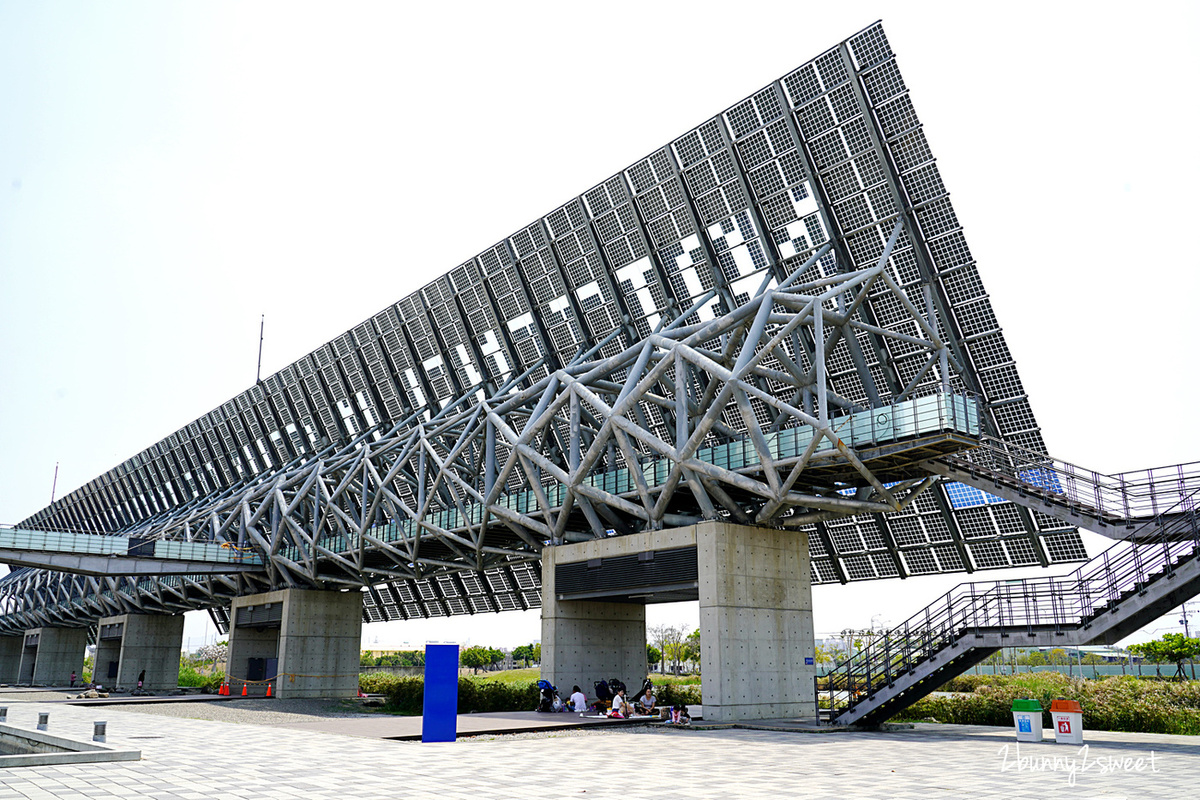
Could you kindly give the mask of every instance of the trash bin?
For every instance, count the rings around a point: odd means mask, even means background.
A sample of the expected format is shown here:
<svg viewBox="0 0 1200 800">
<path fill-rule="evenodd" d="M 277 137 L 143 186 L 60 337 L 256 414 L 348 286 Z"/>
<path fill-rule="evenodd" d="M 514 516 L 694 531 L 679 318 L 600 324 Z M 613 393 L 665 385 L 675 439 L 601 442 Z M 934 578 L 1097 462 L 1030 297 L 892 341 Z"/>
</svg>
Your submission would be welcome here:
<svg viewBox="0 0 1200 800">
<path fill-rule="evenodd" d="M 1038 699 L 1014 699 L 1012 707 L 1017 742 L 1041 742 L 1043 738 L 1042 714 L 1043 710 Z"/>
<path fill-rule="evenodd" d="M 1052 726 L 1055 733 L 1055 739 L 1056 743 L 1077 744 L 1083 744 L 1082 711 L 1080 702 L 1062 699 L 1054 699 L 1051 705 Z"/>
</svg>

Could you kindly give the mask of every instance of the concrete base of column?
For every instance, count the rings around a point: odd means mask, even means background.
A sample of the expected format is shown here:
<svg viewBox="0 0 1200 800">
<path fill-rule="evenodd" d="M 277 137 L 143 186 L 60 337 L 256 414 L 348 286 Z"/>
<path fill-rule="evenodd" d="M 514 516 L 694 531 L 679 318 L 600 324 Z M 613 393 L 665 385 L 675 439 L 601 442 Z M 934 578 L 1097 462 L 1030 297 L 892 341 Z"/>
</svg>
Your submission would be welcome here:
<svg viewBox="0 0 1200 800">
<path fill-rule="evenodd" d="M 288 589 L 237 598 L 232 602 L 228 670 L 231 693 L 240 695 L 244 684 L 251 695 L 265 695 L 266 684 L 250 673 L 253 659 L 267 661 L 267 673 L 274 665 L 273 695 L 282 698 L 324 697 L 352 697 L 357 695 L 361 644 L 362 593 Z M 255 616 L 252 607 L 262 611 L 268 604 L 281 606 L 277 613 Z M 263 616 L 274 618 L 263 622 Z"/>
<path fill-rule="evenodd" d="M 83 628 L 56 628 L 44 627 L 26 631 L 25 638 L 29 642 L 31 634 L 37 636 L 37 647 L 23 646 L 19 682 L 42 685 L 66 686 L 70 684 L 70 676 L 73 671 L 79 680 L 82 675 L 87 639 L 87 630 Z"/>
<path fill-rule="evenodd" d="M 2 636 L 0 640 L 0 683 L 7 684 L 15 684 L 19 680 L 21 660 L 24 638 L 20 636 Z"/>
<path fill-rule="evenodd" d="M 142 690 L 159 693 L 175 690 L 178 686 L 178 679 L 184 620 L 182 615 L 158 615 L 131 614 L 104 618 L 98 622 L 102 631 L 105 625 L 122 624 L 121 640 L 98 641 L 92 682 L 123 689 L 137 689 L 139 676 L 144 671 Z M 108 676 L 110 660 L 118 663 L 116 679 Z"/>
</svg>

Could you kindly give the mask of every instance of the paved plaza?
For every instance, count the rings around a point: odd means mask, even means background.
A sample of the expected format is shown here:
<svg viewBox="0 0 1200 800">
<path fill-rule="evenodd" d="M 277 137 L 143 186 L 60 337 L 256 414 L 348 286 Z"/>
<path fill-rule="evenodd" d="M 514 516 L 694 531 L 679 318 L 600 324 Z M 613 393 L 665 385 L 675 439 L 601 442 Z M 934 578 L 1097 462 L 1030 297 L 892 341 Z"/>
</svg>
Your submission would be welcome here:
<svg viewBox="0 0 1200 800">
<path fill-rule="evenodd" d="M 50 711 L 52 733 L 87 739 L 93 720 L 107 719 L 110 745 L 140 748 L 144 757 L 138 762 L 0 769 L 0 798 L 182 798 L 193 800 L 248 798 L 522 798 L 769 798 L 800 796 L 852 798 L 1046 798 L 1195 797 L 1200 773 L 1200 739 L 1180 736 L 1096 732 L 1087 734 L 1088 749 L 1051 743 L 1017 746 L 1005 729 L 927 724 L 903 731 L 814 733 L 735 729 L 667 730 L 646 727 L 483 736 L 451 743 L 425 744 L 348 735 L 355 717 L 300 714 L 263 709 L 256 722 L 188 718 L 235 713 L 212 711 L 213 704 L 178 704 L 174 716 L 126 707 L 90 708 L 51 702 L 19 702 L 9 695 L 9 724 L 33 728 L 39 711 Z M 321 731 L 321 719 L 335 720 L 338 733 Z M 372 730 L 369 718 L 360 730 Z"/>
</svg>

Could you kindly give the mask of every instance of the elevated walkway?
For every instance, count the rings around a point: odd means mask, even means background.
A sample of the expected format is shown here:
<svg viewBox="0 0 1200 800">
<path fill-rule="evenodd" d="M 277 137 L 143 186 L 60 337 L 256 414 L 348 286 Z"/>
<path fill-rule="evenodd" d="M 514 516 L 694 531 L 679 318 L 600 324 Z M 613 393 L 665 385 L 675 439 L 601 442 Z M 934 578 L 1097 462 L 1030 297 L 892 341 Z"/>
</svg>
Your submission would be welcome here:
<svg viewBox="0 0 1200 800">
<path fill-rule="evenodd" d="M 218 543 L 174 541 L 133 536 L 30 530 L 0 525 L 0 563 L 97 576 L 133 575 L 138 576 L 226 574 L 244 571 L 262 571 L 262 560 L 257 554 Z"/>
<path fill-rule="evenodd" d="M 1200 497 L 1199 488 L 1139 527 L 1137 540 L 1118 543 L 1067 576 L 1025 580 L 967 583 L 959 586 L 834 669 L 828 677 L 829 716 L 835 724 L 878 724 L 1004 647 L 1112 644 L 1200 593 Z"/>
<path fill-rule="evenodd" d="M 264 570 L 263 559 L 255 550 L 232 547 L 229 543 L 187 542 L 130 535 L 35 531 L 0 525 L 0 563 L 88 575 L 167 576 L 221 574 Z M 922 465 L 930 459 L 976 446 L 982 431 L 977 399 L 967 394 L 939 392 L 884 406 L 833 417 L 830 424 L 836 435 L 878 479 L 892 481 L 929 476 Z M 325 533 L 315 540 L 311 553 L 296 545 L 280 548 L 278 555 L 296 565 L 360 550 L 375 551 L 418 539 L 422 528 L 455 535 L 468 541 L 489 516 L 513 520 L 524 514 L 561 510 L 569 488 L 556 482 L 537 490 L 502 493 L 491 506 L 461 496 L 456 507 L 428 513 L 421 523 L 408 519 L 370 527 L 361 543 L 342 533 Z M 590 488 L 636 502 L 640 491 L 654 492 L 665 488 L 673 462 L 667 458 L 642 458 L 637 471 L 624 468 L 598 472 L 588 477 L 579 491 L 586 496 Z M 747 475 L 761 474 L 764 466 L 753 443 L 747 438 L 698 450 L 686 466 L 701 474 L 710 471 Z M 862 476 L 842 451 L 824 446 L 810 457 L 798 486 L 866 485 Z M 814 428 L 803 426 L 765 433 L 766 448 L 777 469 L 787 469 L 801 461 L 814 436 Z M 703 519 L 700 506 L 688 507 L 687 493 L 680 493 L 680 513 L 672 517 L 678 525 L 692 524 Z M 585 529 L 590 525 L 579 513 L 578 528 Z"/>
<path fill-rule="evenodd" d="M 930 475 L 925 466 L 929 459 L 975 447 L 983 431 L 977 401 L 973 396 L 951 392 L 940 392 L 884 406 L 833 417 L 830 425 L 844 444 L 856 452 L 860 461 L 881 480 L 896 481 Z M 408 520 L 372 527 L 367 536 L 385 544 L 415 539 L 422 524 L 438 530 L 467 536 L 491 513 L 506 519 L 514 515 L 560 510 L 569 490 L 563 483 L 553 483 L 536 492 L 531 490 L 501 494 L 494 506 L 464 501 L 459 507 L 430 513 L 423 524 Z M 636 502 L 639 495 L 639 481 L 647 492 L 661 490 L 667 482 L 673 462 L 667 458 L 642 458 L 639 475 L 627 468 L 598 472 L 585 479 L 586 486 Z M 698 450 L 685 466 L 703 475 L 708 468 L 748 475 L 761 474 L 764 468 L 753 443 L 748 438 Z M 835 485 L 866 486 L 866 482 L 846 456 L 834 448 L 822 448 L 810 458 L 798 484 L 825 487 Z M 813 427 L 804 426 L 766 433 L 767 450 L 777 469 L 786 470 L 800 461 L 815 435 Z M 334 535 L 320 538 L 317 546 L 335 553 L 353 549 L 346 537 Z M 700 521 L 700 506 L 687 510 L 697 516 L 676 519 L 680 526 Z M 304 556 L 298 547 L 284 548 L 283 555 L 298 562 Z M 538 494 L 544 495 L 549 508 L 544 508 Z M 680 504 L 687 503 L 685 493 L 679 493 Z M 587 528 L 587 522 L 580 518 L 580 528 Z"/>
</svg>

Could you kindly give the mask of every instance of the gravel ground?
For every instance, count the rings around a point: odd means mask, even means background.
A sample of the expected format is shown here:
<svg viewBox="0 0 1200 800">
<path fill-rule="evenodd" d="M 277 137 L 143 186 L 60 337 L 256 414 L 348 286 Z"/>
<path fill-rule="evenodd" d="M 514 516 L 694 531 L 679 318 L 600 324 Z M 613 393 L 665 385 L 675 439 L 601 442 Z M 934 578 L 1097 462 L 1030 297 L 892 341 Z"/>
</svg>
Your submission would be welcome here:
<svg viewBox="0 0 1200 800">
<path fill-rule="evenodd" d="M 72 692 L 48 690 L 41 691 L 33 690 L 22 690 L 18 691 L 8 691 L 0 692 L 0 704 L 6 703 L 39 702 L 63 700 L 75 698 L 78 694 L 79 690 Z"/>
<path fill-rule="evenodd" d="M 502 740 L 565 738 L 607 736 L 621 736 L 642 734 L 657 735 L 670 735 L 679 731 L 647 726 L 623 726 L 619 728 L 608 729 L 594 728 L 579 728 L 543 731 L 531 731 L 519 733 L 493 734 L 487 734 L 475 736 L 461 736 L 456 740 L 460 743 L 471 742 L 486 742 Z"/>
<path fill-rule="evenodd" d="M 106 706 L 115 710 L 171 717 L 263 725 L 280 725 L 307 721 L 317 717 L 371 717 L 371 713 L 362 711 L 354 701 L 346 701 L 322 699 L 274 699 L 267 708 L 263 700 L 241 700 L 175 703 L 135 703 Z"/>
<path fill-rule="evenodd" d="M 380 712 L 365 711 L 355 700 L 305 699 L 274 699 L 267 705 L 261 700 L 236 700 L 200 702 L 114 704 L 103 707 L 116 710 L 157 716 L 267 726 L 283 726 L 311 721 L 316 718 L 375 718 Z M 589 736 L 619 736 L 633 734 L 664 734 L 669 732 L 646 726 L 623 726 L 617 729 L 584 728 L 503 734 L 486 734 L 460 738 L 460 742 L 481 742 L 523 739 L 569 738 Z M 75 697 L 77 693 L 53 691 L 22 691 L 4 694 L 0 701 L 11 703 L 63 700 Z"/>
<path fill-rule="evenodd" d="M 269 709 L 260 701 L 216 701 L 212 702 L 120 704 L 106 707 L 118 710 L 162 716 L 268 726 L 293 724 L 323 717 L 356 718 L 374 718 L 376 713 L 361 711 L 354 701 L 311 699 L 272 700 Z M 623 726 L 618 729 L 583 728 L 503 734 L 485 734 L 477 736 L 463 736 L 459 742 L 483 742 L 500 740 L 566 738 L 589 736 L 616 736 L 632 734 L 661 734 L 670 732 L 644 726 Z"/>
</svg>

